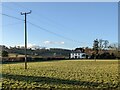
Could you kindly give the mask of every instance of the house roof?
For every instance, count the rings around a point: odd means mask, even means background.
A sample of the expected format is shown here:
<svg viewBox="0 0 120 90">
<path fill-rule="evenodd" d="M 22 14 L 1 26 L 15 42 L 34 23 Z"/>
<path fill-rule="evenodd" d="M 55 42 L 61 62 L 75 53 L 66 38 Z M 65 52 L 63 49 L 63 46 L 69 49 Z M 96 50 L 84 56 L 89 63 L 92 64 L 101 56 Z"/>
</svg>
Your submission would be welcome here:
<svg viewBox="0 0 120 90">
<path fill-rule="evenodd" d="M 71 51 L 71 53 L 81 53 L 81 51 Z"/>
</svg>

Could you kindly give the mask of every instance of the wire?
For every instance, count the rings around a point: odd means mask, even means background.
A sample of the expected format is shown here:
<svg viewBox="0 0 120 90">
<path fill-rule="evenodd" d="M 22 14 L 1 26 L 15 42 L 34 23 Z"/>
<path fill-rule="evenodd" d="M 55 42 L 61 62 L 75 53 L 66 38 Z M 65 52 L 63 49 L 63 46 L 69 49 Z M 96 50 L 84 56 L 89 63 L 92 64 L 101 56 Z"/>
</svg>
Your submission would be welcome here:
<svg viewBox="0 0 120 90">
<path fill-rule="evenodd" d="M 40 26 L 34 24 L 33 26 L 36 26 L 39 27 L 40 29 L 42 29 L 50 33 L 55 34 L 56 36 L 62 37 L 62 38 L 69 40 L 69 41 L 72 41 L 77 43 L 82 43 L 83 44 L 83 43 L 86 44 L 85 42 L 80 42 L 76 40 L 70 39 L 70 38 L 65 37 L 59 34 L 56 34 L 56 33 L 50 31 L 40 27 Z M 54 24 L 56 24 L 54 27 L 55 27 L 56 25 L 62 26 L 62 29 L 64 27 L 66 28 L 65 26 L 59 23 L 52 20 L 49 18 L 40 14 L 38 12 L 35 12 L 35 11 L 34 12 L 37 13 L 35 14 L 36 16 L 42 16 L 44 18 L 49 21 L 54 23 Z M 16 4 L 12 3 L 14 5 L 21 7 L 22 9 L 30 10 L 30 9 L 22 5 L 20 5 L 21 4 L 15 3 Z M 34 17 L 30 16 L 32 19 L 38 20 L 39 19 L 40 20 L 39 18 Z M 57 27 L 57 29 L 59 28 Z M 89 44 L 91 44 L 90 42 Z M 32 25 L 32 24 L 31 24 Z M 88 44 L 88 43 L 87 44 Z"/>
<path fill-rule="evenodd" d="M 4 4 L 2 4 L 2 7 L 6 7 L 4 8 L 11 10 L 15 10 L 17 12 L 19 11 L 15 8 L 9 7 Z"/>
<path fill-rule="evenodd" d="M 41 16 L 48 21 L 54 24 L 54 27 L 59 28 L 55 26 L 57 25 L 61 27 L 61 28 L 65 27 L 63 28 L 69 29 L 67 28 L 63 25 L 62 24 L 55 21 L 45 16 L 38 13 L 39 12 L 33 11 L 37 14 L 34 14 L 39 17 L 40 16 Z M 21 7 L 23 9 L 30 10 L 32 10 L 24 6 L 17 3 L 14 4 L 14 3 L 11 4 Z M 42 19 L 38 18 L 30 16 L 33 20 L 33 18 L 37 20 L 39 19 L 40 20 Z"/>
<path fill-rule="evenodd" d="M 79 43 L 83 43 L 84 42 L 80 42 L 69 38 L 62 35 L 56 33 L 48 30 L 44 28 L 39 26 L 39 25 L 34 24 L 30 22 L 27 22 L 30 24 L 42 30 L 50 33 L 62 38 L 73 42 Z"/>
<path fill-rule="evenodd" d="M 13 16 L 2 13 L 0 13 L 1 14 L 5 16 L 13 18 L 19 20 L 24 21 L 24 20 Z"/>
<path fill-rule="evenodd" d="M 20 9 L 20 6 L 23 10 L 24 9 L 30 10 L 30 9 L 26 7 L 15 2 L 13 2 L 10 4 L 16 5 L 18 8 L 18 5 Z"/>
<path fill-rule="evenodd" d="M 35 27 L 39 28 L 39 29 L 50 33 L 62 38 L 68 40 L 72 42 L 79 43 L 83 43 L 85 42 L 80 42 L 69 38 L 56 33 L 48 30 L 49 29 L 46 29 L 38 25 L 32 23 L 28 21 L 27 22 Z M 19 20 L 23 21 L 25 20 L 12 16 L 6 14 L 0 13 L 1 14 L 5 16 Z"/>
<path fill-rule="evenodd" d="M 16 22 L 14 23 L 7 24 L 3 25 L 5 24 L 0 25 L 0 26 L 4 27 L 14 25 L 19 24 L 23 24 L 20 22 Z"/>
<path fill-rule="evenodd" d="M 54 32 L 48 30 L 37 25 L 30 22 L 27 22 L 30 24 L 40 29 L 50 33 L 63 38 L 65 39 L 72 40 L 70 39 L 69 39 L 61 35 Z"/>
<path fill-rule="evenodd" d="M 64 37 L 58 34 L 48 30 L 39 26 L 28 21 L 27 20 L 28 23 L 38 28 L 40 28 L 40 29 L 53 34 L 57 36 L 61 37 L 65 39 L 65 38 L 69 40 L 71 40 L 71 39 Z M 6 14 L 0 13 L 1 14 L 5 16 L 13 18 L 18 20 L 25 21 L 21 19 L 16 17 L 12 16 Z"/>
<path fill-rule="evenodd" d="M 49 32 L 50 33 L 60 37 L 64 39 L 70 40 L 69 41 L 72 41 L 77 43 L 84 43 L 84 42 L 81 42 L 65 37 L 61 35 L 48 30 L 32 23 L 31 22 L 27 22 L 36 27 L 39 28 L 42 30 Z M 15 4 L 14 5 L 18 6 L 24 9 L 31 10 L 28 8 L 17 3 Z M 54 21 L 42 15 L 42 17 L 44 17 L 46 19 L 47 18 L 48 20 L 53 22 Z M 34 12 L 38 14 L 34 14 L 39 16 L 40 14 L 36 12 Z M 37 19 L 31 16 L 29 16 L 35 19 L 38 20 L 39 18 Z M 54 22 L 56 24 L 56 22 Z M 63 25 L 62 25 L 63 28 Z M 13 3 L 12 3 L 13 4 Z"/>
<path fill-rule="evenodd" d="M 5 5 L 1 5 L 4 7 L 10 10 L 14 10 L 18 12 L 19 11 L 15 8 L 12 8 Z M 10 3 L 12 4 L 20 7 L 25 9 L 26 8 L 28 11 L 29 9 L 25 7 L 16 3 L 17 4 Z M 31 19 L 39 21 L 38 20 L 38 19 L 41 20 L 40 18 L 32 17 L 34 16 L 28 16 L 32 18 Z M 36 12 L 37 14 L 38 15 L 39 15 L 45 18 L 45 16 L 41 15 Z M 50 19 L 46 17 L 49 21 L 52 21 Z M 43 21 L 41 22 L 45 24 L 47 24 Z M 55 24 L 54 27 L 56 27 L 58 29 Z M 49 22 L 49 24 L 47 23 L 49 26 L 50 24 Z M 54 23 L 56 24 L 55 21 Z M 36 15 L 36 14 L 35 13 L 35 15 Z M 62 27 L 63 27 L 63 26 L 62 25 Z"/>
</svg>

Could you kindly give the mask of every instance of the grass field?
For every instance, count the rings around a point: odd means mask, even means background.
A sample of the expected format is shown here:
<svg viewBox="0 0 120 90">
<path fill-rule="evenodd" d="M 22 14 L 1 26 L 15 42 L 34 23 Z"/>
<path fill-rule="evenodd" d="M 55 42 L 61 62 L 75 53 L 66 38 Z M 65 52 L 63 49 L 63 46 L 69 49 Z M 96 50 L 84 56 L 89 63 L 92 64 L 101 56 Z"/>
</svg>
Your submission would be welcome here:
<svg viewBox="0 0 120 90">
<path fill-rule="evenodd" d="M 7 64 L 3 64 L 2 67 L 2 71 L 3 79 L 2 87 L 7 89 L 8 88 L 29 88 L 30 90 L 33 88 L 38 88 L 36 89 L 45 88 L 60 88 L 58 89 L 65 88 L 87 88 L 107 88 L 107 90 L 111 89 L 110 88 L 114 90 L 117 89 L 118 89 L 118 61 L 116 60 L 106 60 L 99 61 L 89 60 L 62 60 L 60 61 L 55 61 L 37 62 L 29 62 L 28 65 L 28 69 L 26 70 L 24 70 L 24 63 Z"/>
</svg>

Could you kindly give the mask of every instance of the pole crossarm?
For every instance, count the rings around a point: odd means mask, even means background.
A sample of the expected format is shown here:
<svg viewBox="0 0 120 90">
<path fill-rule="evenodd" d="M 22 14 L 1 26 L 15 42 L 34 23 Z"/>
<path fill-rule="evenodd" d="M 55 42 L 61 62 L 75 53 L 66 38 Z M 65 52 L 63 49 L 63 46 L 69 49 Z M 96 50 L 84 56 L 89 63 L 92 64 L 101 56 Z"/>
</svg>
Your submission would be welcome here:
<svg viewBox="0 0 120 90">
<path fill-rule="evenodd" d="M 21 15 L 29 14 L 33 11 L 30 10 L 29 12 L 21 12 Z"/>
</svg>

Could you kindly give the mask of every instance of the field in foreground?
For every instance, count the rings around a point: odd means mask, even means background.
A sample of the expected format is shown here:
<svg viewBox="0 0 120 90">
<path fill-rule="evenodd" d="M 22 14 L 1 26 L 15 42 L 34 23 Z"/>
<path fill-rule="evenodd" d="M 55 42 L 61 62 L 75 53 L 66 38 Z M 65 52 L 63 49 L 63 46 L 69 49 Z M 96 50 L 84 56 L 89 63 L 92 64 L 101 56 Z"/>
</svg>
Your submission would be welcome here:
<svg viewBox="0 0 120 90">
<path fill-rule="evenodd" d="M 7 64 L 3 64 L 2 66 L 2 70 L 3 80 L 2 87 L 7 89 L 8 88 L 29 88 L 30 90 L 33 88 L 38 88 L 36 89 L 45 88 L 107 88 L 107 90 L 111 88 L 112 90 L 118 89 L 118 61 L 116 60 L 100 61 L 89 60 L 91 61 L 83 60 L 60 60 L 62 61 L 57 61 L 39 62 L 29 62 L 28 65 L 28 69 L 26 70 L 24 70 L 24 63 Z"/>
</svg>

